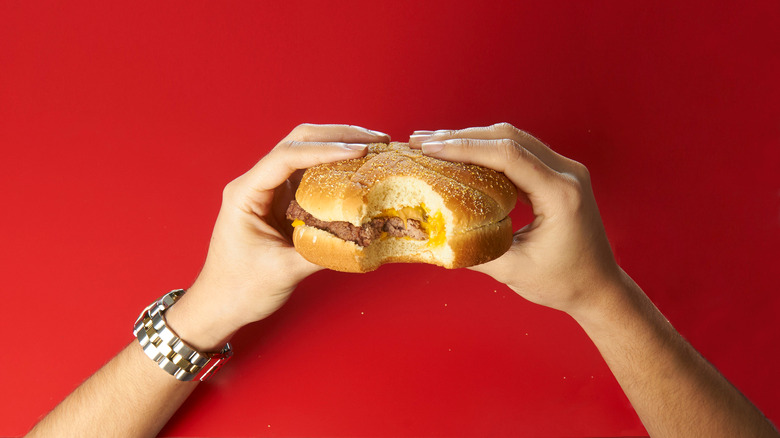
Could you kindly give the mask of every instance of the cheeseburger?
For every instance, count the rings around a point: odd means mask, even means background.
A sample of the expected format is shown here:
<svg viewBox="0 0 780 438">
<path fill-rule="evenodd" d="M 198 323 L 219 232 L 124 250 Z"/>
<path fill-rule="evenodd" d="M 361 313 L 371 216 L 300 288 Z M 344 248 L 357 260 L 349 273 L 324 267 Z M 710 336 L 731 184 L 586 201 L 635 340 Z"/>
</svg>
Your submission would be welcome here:
<svg viewBox="0 0 780 438">
<path fill-rule="evenodd" d="M 369 272 L 385 263 L 398 262 L 435 264 L 448 268 L 457 268 L 477 265 L 497 258 L 508 250 L 512 242 L 512 224 L 508 215 L 514 206 L 517 196 L 516 188 L 502 173 L 479 166 L 435 159 L 410 148 L 406 143 L 371 144 L 365 157 L 315 166 L 305 171 L 295 197 L 287 209 L 287 218 L 293 221 L 293 242 L 298 252 L 307 260 L 330 269 L 347 272 Z"/>
</svg>

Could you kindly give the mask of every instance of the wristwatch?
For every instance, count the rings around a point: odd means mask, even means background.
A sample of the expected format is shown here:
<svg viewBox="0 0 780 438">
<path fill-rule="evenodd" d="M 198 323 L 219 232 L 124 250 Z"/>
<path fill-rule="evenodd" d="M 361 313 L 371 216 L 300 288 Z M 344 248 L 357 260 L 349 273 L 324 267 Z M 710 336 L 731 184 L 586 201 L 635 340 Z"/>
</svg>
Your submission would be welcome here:
<svg viewBox="0 0 780 438">
<path fill-rule="evenodd" d="M 157 363 L 159 367 L 181 381 L 199 380 L 203 382 L 212 376 L 232 357 L 233 353 L 230 343 L 226 344 L 219 353 L 205 353 L 199 352 L 179 338 L 168 326 L 164 317 L 164 312 L 176 302 L 186 291 L 178 288 L 164 295 L 145 309 L 135 323 L 133 332 L 147 356 Z"/>
</svg>

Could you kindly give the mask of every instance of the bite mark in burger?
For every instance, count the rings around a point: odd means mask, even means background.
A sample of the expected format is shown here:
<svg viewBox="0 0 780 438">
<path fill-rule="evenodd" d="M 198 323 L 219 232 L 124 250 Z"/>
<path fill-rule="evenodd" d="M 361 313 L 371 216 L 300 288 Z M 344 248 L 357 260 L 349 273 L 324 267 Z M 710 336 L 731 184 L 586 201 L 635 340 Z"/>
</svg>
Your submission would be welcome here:
<svg viewBox="0 0 780 438">
<path fill-rule="evenodd" d="M 362 158 L 320 165 L 307 169 L 286 214 L 294 226 L 293 241 L 298 252 L 309 261 L 331 269 L 348 272 L 367 272 L 389 262 L 429 263 L 451 268 L 471 266 L 497 258 L 512 245 L 512 225 L 508 214 L 514 206 L 517 195 L 514 185 L 501 173 L 478 166 L 444 161 L 429 157 L 403 143 L 370 144 L 368 154 Z"/>
</svg>

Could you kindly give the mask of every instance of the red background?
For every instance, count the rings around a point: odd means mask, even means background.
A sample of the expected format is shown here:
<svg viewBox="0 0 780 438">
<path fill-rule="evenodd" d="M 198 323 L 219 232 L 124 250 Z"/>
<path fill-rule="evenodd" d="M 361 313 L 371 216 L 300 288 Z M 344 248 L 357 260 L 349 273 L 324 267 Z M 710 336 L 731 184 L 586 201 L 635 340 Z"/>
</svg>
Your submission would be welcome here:
<svg viewBox="0 0 780 438">
<path fill-rule="evenodd" d="M 508 121 L 540 137 L 558 151 L 587 164 L 617 258 L 685 337 L 775 422 L 780 421 L 778 298 L 780 211 L 780 2 L 760 2 L 496 2 L 488 4 L 411 2 L 136 2 L 132 3 L 0 2 L 0 180 L 2 187 L 0 282 L 0 435 L 19 435 L 132 339 L 131 326 L 141 309 L 164 292 L 191 284 L 203 261 L 224 184 L 250 167 L 298 123 L 350 123 L 384 131 L 402 141 L 415 129 L 459 128 Z M 362 276 L 322 271 L 304 282 L 284 308 L 267 320 L 243 329 L 235 339 L 236 357 L 211 383 L 201 386 L 162 433 L 167 436 L 611 436 L 644 434 L 644 429 L 591 342 L 568 316 L 525 302 L 503 286 L 476 273 L 419 265 L 392 265 Z M 528 211 L 517 211 L 516 228 L 528 219 Z"/>
</svg>

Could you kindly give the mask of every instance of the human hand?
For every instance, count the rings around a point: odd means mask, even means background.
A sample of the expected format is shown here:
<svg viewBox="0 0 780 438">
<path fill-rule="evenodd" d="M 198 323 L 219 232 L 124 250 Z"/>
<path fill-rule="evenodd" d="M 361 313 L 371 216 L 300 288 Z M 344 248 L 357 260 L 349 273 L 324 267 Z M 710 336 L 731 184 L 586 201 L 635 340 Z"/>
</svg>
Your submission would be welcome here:
<svg viewBox="0 0 780 438">
<path fill-rule="evenodd" d="M 589 173 L 582 164 L 556 153 L 534 137 L 506 123 L 491 126 L 458 130 L 418 131 L 410 139 L 410 147 L 421 148 L 426 155 L 441 159 L 477 164 L 503 172 L 518 188 L 520 200 L 532 207 L 535 218 L 532 223 L 515 232 L 513 246 L 499 259 L 470 268 L 489 275 L 506 284 L 523 297 L 533 302 L 573 314 L 600 303 L 606 296 L 604 291 L 621 278 L 621 271 L 614 259 L 598 210 L 591 187 Z"/>
<path fill-rule="evenodd" d="M 240 327 L 268 316 L 280 307 L 301 280 L 322 268 L 305 260 L 295 251 L 290 239 L 292 229 L 285 217 L 285 210 L 293 198 L 303 169 L 322 163 L 356 158 L 366 155 L 366 143 L 389 142 L 389 135 L 354 126 L 304 124 L 297 127 L 249 171 L 228 184 L 223 191 L 223 201 L 213 232 L 205 264 L 199 276 L 188 292 L 166 314 L 168 322 L 181 337 L 197 348 L 212 349 L 220 346 Z"/>
</svg>

